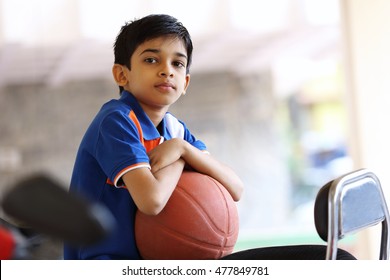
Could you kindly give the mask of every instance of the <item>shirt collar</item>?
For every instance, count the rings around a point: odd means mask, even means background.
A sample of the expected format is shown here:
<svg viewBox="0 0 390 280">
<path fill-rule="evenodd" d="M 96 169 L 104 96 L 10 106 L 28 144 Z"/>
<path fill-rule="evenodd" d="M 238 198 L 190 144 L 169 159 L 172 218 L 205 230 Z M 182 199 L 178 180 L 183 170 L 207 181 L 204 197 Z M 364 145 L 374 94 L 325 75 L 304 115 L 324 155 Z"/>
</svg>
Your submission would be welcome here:
<svg viewBox="0 0 390 280">
<path fill-rule="evenodd" d="M 164 118 L 162 121 L 162 127 L 163 135 L 159 135 L 161 134 L 159 132 L 150 119 L 144 111 L 140 105 L 138 101 L 131 93 L 127 91 L 123 91 L 121 94 L 120 99 L 123 102 L 129 105 L 134 112 L 139 122 L 140 122 L 143 134 L 143 138 L 146 140 L 151 140 L 162 137 L 166 138 L 167 134 L 167 130 L 166 128 Z"/>
</svg>

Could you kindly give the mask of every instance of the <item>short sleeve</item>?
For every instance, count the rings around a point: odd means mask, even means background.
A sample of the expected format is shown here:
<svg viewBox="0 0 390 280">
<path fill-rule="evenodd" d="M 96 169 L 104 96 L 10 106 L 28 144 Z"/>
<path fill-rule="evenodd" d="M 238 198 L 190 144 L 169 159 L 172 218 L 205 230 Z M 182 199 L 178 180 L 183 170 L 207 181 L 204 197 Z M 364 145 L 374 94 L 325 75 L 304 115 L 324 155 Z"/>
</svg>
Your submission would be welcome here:
<svg viewBox="0 0 390 280">
<path fill-rule="evenodd" d="M 100 127 L 98 139 L 95 150 L 95 155 L 102 168 L 109 178 L 115 185 L 123 174 L 135 168 L 146 167 L 150 168 L 149 161 L 146 151 L 140 139 L 140 135 L 134 122 L 126 115 L 120 112 L 114 112 L 107 116 L 102 122 Z"/>
</svg>

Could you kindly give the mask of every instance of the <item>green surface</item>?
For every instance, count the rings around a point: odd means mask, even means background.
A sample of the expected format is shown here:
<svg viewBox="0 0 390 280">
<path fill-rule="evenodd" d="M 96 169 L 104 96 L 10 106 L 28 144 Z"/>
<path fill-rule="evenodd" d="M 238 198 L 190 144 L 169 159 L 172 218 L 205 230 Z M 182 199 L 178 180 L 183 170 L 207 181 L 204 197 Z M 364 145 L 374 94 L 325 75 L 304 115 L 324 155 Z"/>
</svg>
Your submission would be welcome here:
<svg viewBox="0 0 390 280">
<path fill-rule="evenodd" d="M 279 234 L 265 235 L 259 234 L 259 236 L 253 236 L 239 237 L 236 244 L 234 251 L 238 251 L 248 249 L 263 247 L 278 246 L 291 245 L 314 244 L 318 244 L 327 245 L 317 234 L 307 233 L 289 233 L 287 234 Z M 353 244 L 356 238 L 353 236 L 340 240 L 339 243 L 340 245 Z"/>
</svg>

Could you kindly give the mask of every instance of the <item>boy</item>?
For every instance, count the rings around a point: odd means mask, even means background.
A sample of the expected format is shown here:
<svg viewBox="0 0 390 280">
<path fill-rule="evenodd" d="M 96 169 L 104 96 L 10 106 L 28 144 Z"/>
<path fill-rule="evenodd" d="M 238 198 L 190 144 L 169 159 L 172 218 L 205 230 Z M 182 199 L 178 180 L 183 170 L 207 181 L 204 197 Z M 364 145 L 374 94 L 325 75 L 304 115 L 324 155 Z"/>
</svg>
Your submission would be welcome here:
<svg viewBox="0 0 390 280">
<path fill-rule="evenodd" d="M 64 251 L 64 259 L 140 259 L 134 237 L 134 218 L 136 209 L 150 215 L 156 215 L 164 208 L 176 185 L 185 166 L 213 177 L 224 185 L 236 202 L 240 199 L 243 188 L 242 182 L 233 171 L 206 152 L 206 146 L 192 135 L 184 123 L 180 121 L 168 112 L 169 107 L 185 93 L 190 81 L 189 71 L 192 57 L 192 42 L 189 34 L 185 27 L 173 17 L 166 15 L 151 15 L 126 24 L 122 27 L 114 45 L 115 62 L 112 70 L 113 76 L 120 89 L 120 98 L 105 103 L 89 127 L 80 145 L 72 175 L 70 191 L 80 193 L 91 200 L 100 202 L 107 206 L 114 216 L 118 226 L 108 238 L 96 246 L 77 248 L 66 245 Z"/>
<path fill-rule="evenodd" d="M 190 81 L 189 71 L 192 55 L 192 44 L 190 36 L 185 27 L 174 18 L 167 15 L 151 15 L 122 26 L 114 46 L 115 63 L 112 69 L 114 79 L 118 85 L 121 93 L 119 100 L 112 100 L 104 104 L 86 132 L 78 151 L 72 177 L 70 191 L 80 193 L 91 200 L 102 203 L 109 208 L 116 220 L 117 226 L 113 233 L 105 240 L 96 246 L 75 248 L 65 244 L 64 259 L 140 259 L 134 239 L 134 219 L 136 210 L 155 216 L 163 209 L 174 189 L 185 166 L 210 176 L 221 182 L 237 202 L 240 198 L 243 188 L 242 182 L 230 168 L 219 162 L 206 152 L 206 146 L 192 135 L 184 123 L 180 121 L 168 112 L 169 106 L 184 95 Z M 296 259 L 325 259 L 326 247 L 319 245 L 300 245 L 259 248 L 233 253 L 223 259 Z M 339 248 L 337 259 L 356 259 L 352 255 Z"/>
</svg>

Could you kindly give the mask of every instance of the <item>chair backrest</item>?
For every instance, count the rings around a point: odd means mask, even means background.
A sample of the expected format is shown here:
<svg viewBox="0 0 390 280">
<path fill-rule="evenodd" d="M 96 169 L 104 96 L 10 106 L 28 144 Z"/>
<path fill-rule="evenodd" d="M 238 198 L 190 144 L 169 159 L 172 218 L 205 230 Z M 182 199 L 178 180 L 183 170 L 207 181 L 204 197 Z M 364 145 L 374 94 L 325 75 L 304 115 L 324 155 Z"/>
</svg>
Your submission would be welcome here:
<svg viewBox="0 0 390 280">
<path fill-rule="evenodd" d="M 319 191 L 316 197 L 314 211 L 315 225 L 318 233 L 323 240 L 327 242 L 327 250 L 326 259 L 335 259 L 337 254 L 337 248 L 338 240 L 349 234 L 355 233 L 366 228 L 382 223 L 382 227 L 379 259 L 385 260 L 389 259 L 390 241 L 389 231 L 390 225 L 388 210 L 379 179 L 375 174 L 366 169 L 361 169 L 339 177 L 323 186 Z"/>
</svg>

